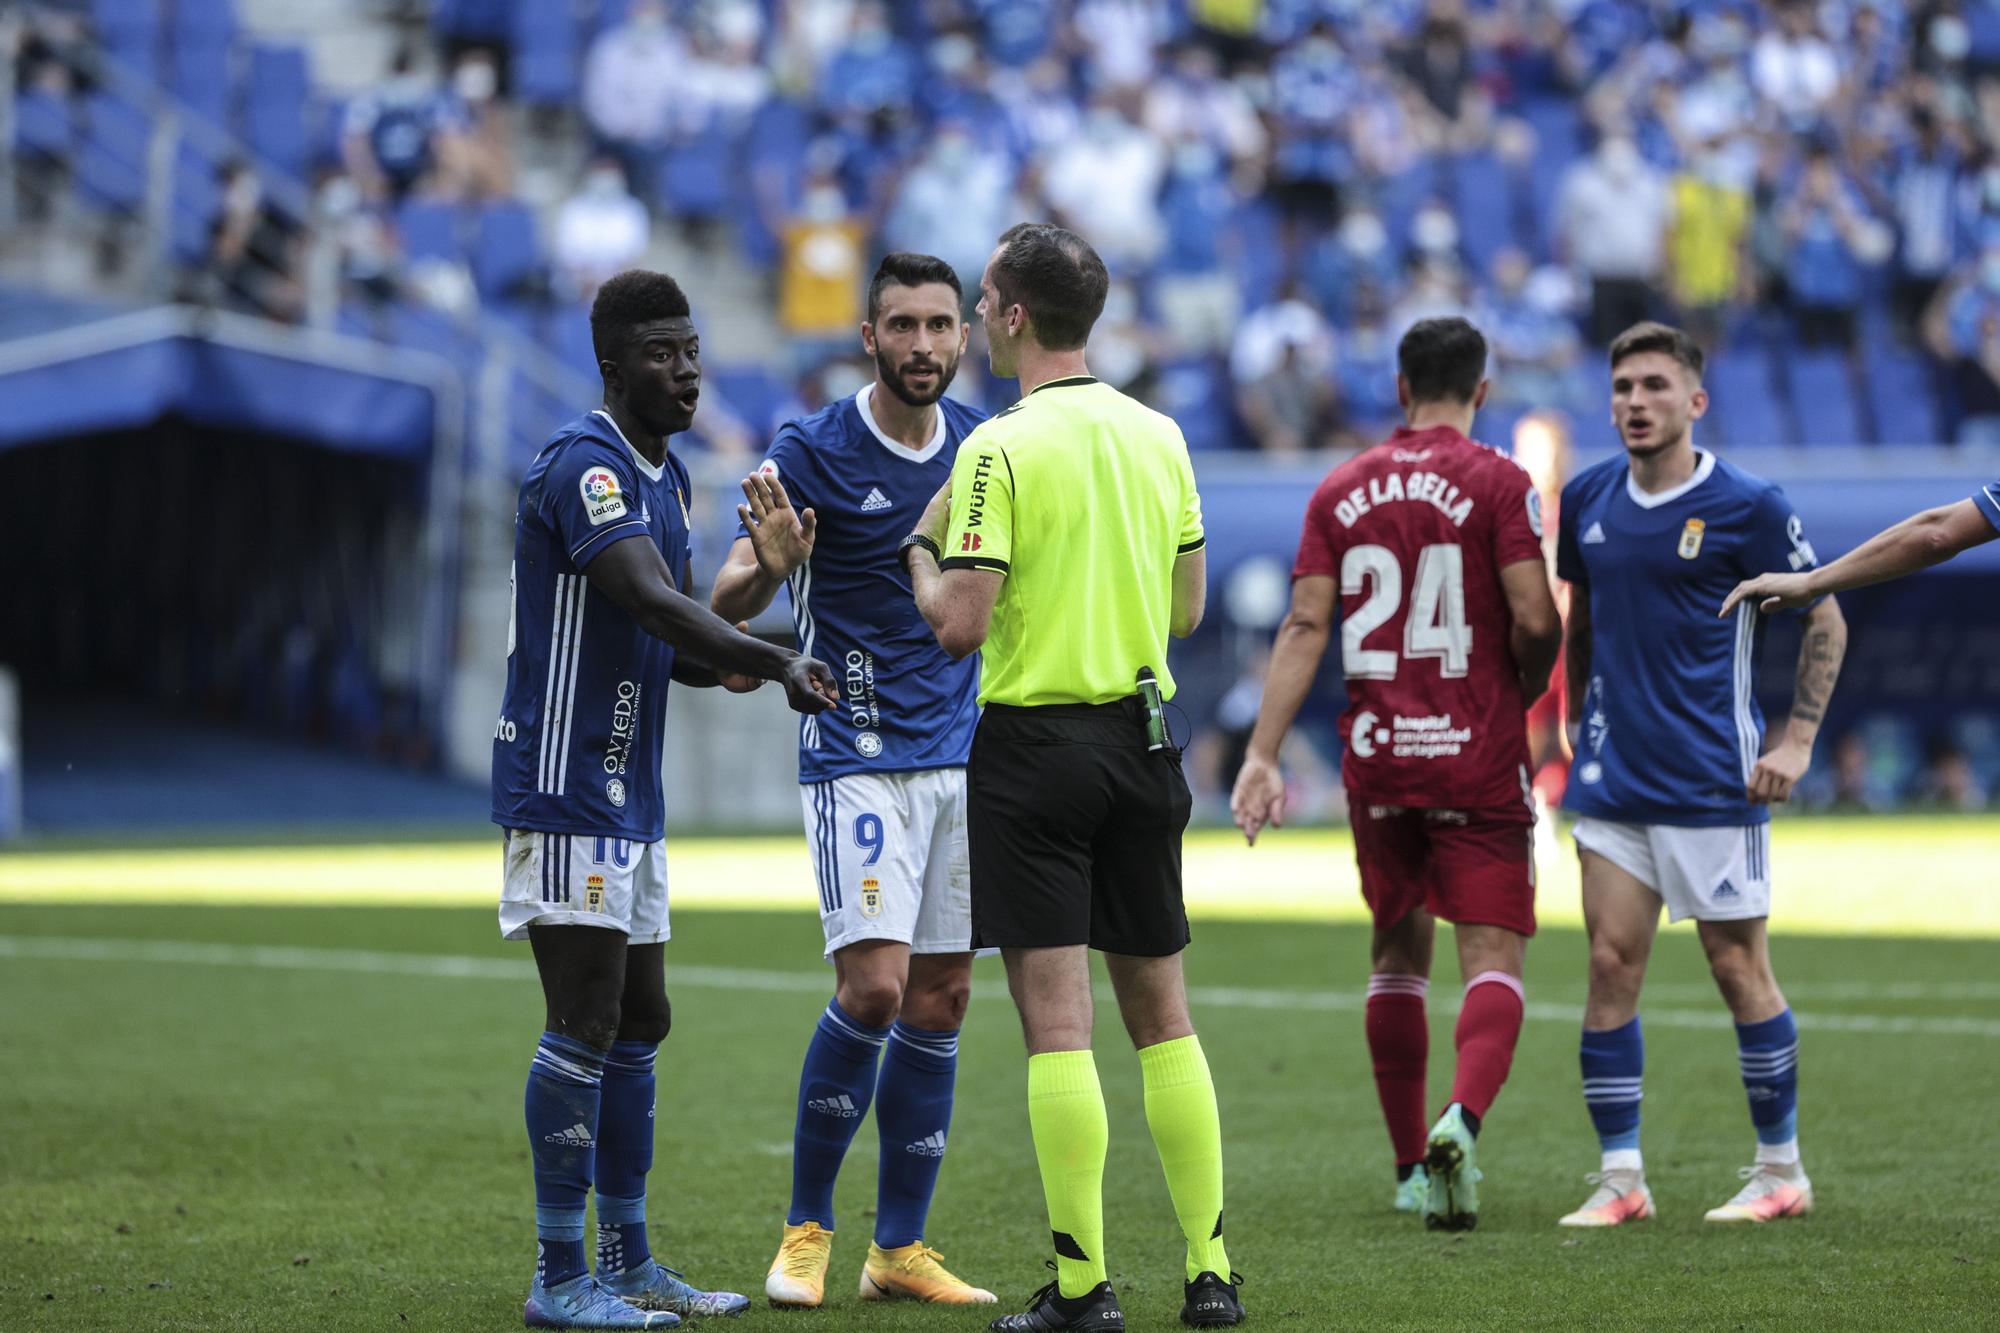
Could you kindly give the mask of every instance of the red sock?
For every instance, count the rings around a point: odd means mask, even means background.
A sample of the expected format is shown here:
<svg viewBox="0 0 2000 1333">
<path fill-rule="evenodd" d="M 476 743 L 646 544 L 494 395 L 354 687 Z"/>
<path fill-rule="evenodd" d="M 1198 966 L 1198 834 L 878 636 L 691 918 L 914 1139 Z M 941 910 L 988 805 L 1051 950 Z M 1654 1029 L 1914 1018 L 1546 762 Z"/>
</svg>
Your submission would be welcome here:
<svg viewBox="0 0 2000 1333">
<path fill-rule="evenodd" d="M 1483 1119 L 1507 1077 L 1523 1020 L 1524 991 L 1520 980 L 1501 971 L 1484 971 L 1468 981 L 1455 1032 L 1457 1063 L 1451 1099 Z"/>
<path fill-rule="evenodd" d="M 1371 976 L 1367 991 L 1365 1023 L 1378 1094 L 1398 1167 L 1423 1161 L 1428 1127 L 1426 1121 L 1426 1089 L 1428 1032 L 1424 1001 L 1428 979 L 1406 974 L 1382 973 Z"/>
</svg>

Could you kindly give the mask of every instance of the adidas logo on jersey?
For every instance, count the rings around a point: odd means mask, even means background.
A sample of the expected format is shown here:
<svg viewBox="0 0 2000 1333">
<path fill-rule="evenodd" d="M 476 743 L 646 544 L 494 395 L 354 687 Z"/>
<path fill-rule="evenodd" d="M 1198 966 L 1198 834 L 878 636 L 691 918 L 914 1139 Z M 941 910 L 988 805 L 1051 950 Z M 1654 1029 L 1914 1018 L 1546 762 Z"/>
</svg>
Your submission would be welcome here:
<svg viewBox="0 0 2000 1333">
<path fill-rule="evenodd" d="M 877 488 L 871 488 L 870 492 L 860 505 L 861 512 L 876 512 L 892 508 L 892 502 Z"/>
<path fill-rule="evenodd" d="M 1580 539 L 1580 544 L 1603 544 L 1607 539 L 1601 522 L 1594 522 L 1585 530 Z"/>
<path fill-rule="evenodd" d="M 940 1158 L 944 1155 L 946 1147 L 946 1136 L 940 1132 L 934 1132 L 922 1140 L 906 1145 L 906 1152 L 913 1154 L 936 1158 Z"/>
<path fill-rule="evenodd" d="M 577 1147 L 594 1147 L 594 1141 L 585 1124 L 579 1123 L 567 1129 L 543 1136 L 545 1142 L 556 1143 Z"/>
<path fill-rule="evenodd" d="M 846 1094 L 838 1094 L 832 1097 L 812 1100 L 807 1103 L 808 1108 L 817 1112 L 841 1118 L 858 1118 L 861 1112 Z"/>
<path fill-rule="evenodd" d="M 1741 896 L 1730 880 L 1725 879 L 1712 895 L 1712 900 L 1718 902 L 1737 899 Z"/>
</svg>

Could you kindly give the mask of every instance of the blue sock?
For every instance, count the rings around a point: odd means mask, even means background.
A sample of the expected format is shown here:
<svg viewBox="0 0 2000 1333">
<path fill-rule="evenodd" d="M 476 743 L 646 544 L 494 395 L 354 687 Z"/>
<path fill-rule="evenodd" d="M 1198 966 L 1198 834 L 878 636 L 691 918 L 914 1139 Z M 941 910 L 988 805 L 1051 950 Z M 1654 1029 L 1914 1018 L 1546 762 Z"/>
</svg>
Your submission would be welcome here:
<svg viewBox="0 0 2000 1333">
<path fill-rule="evenodd" d="M 644 1267 L 651 1258 L 645 1219 L 646 1180 L 654 1160 L 655 1070 L 657 1047 L 649 1042 L 615 1041 L 605 1059 L 596 1166 L 598 1272 L 607 1274 Z"/>
<path fill-rule="evenodd" d="M 814 1220 L 829 1231 L 833 1229 L 833 1191 L 840 1165 L 870 1102 L 876 1079 L 877 1057 L 890 1029 L 870 1027 L 853 1019 L 833 999 L 822 1014 L 807 1049 L 800 1082 L 793 1155 L 793 1191 L 787 1222 L 792 1225 Z"/>
<path fill-rule="evenodd" d="M 1760 1145 L 1770 1146 L 1789 1144 L 1796 1139 L 1797 1063 L 1797 1029 L 1792 1012 L 1788 1008 L 1776 1016 L 1758 1023 L 1736 1026 L 1740 1067 L 1748 1098 L 1750 1113 Z"/>
<path fill-rule="evenodd" d="M 1638 1151 L 1644 1058 L 1644 1048 L 1640 1019 L 1636 1016 L 1625 1025 L 1611 1030 L 1582 1030 L 1580 1052 L 1583 1093 L 1603 1151 Z"/>
<path fill-rule="evenodd" d="M 538 1271 L 545 1286 L 553 1286 L 587 1272 L 583 1240 L 586 1197 L 592 1185 L 605 1052 L 547 1030 L 542 1035 L 528 1075 L 525 1097 L 525 1115 L 534 1174 L 538 1247 Z"/>
<path fill-rule="evenodd" d="M 881 1148 L 875 1242 L 886 1250 L 921 1240 L 945 1149 L 952 1108 L 959 1032 L 918 1029 L 899 1021 L 893 1025 L 886 1045 L 875 1101 Z"/>
</svg>

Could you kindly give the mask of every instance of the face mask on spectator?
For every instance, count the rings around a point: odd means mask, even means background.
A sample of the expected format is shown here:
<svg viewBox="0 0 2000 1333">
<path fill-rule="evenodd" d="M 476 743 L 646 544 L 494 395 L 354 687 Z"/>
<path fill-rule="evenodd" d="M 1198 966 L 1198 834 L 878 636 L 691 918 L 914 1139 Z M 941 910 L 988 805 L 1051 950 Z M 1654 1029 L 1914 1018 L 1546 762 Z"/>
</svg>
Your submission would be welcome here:
<svg viewBox="0 0 2000 1333">
<path fill-rule="evenodd" d="M 482 103 L 492 98 L 497 89 L 497 73 L 492 64 L 482 60 L 472 60 L 460 65 L 454 77 L 454 89 L 461 99 L 470 103 Z"/>
<path fill-rule="evenodd" d="M 1444 254 L 1455 250 L 1459 237 L 1457 222 L 1449 211 L 1441 207 L 1429 206 L 1420 211 L 1412 221 L 1411 238 L 1418 249 L 1431 254 Z"/>
<path fill-rule="evenodd" d="M 1606 140 L 1599 151 L 1599 160 L 1606 173 L 1617 179 L 1628 179 L 1637 173 L 1642 162 L 1637 149 L 1630 139 L 1619 137 Z"/>
<path fill-rule="evenodd" d="M 2000 294 L 2000 253 L 1989 252 L 1982 258 L 1979 271 L 1982 285 L 1991 293 Z"/>
<path fill-rule="evenodd" d="M 1367 212 L 1355 212 L 1347 215 L 1340 224 L 1339 235 L 1340 244 L 1348 253 L 1360 259 L 1371 260 L 1380 254 L 1387 245 L 1386 227 L 1377 215 Z"/>
<path fill-rule="evenodd" d="M 600 199 L 615 197 L 622 193 L 624 184 L 621 173 L 614 169 L 598 169 L 590 172 L 585 176 L 584 187 L 587 194 Z"/>
<path fill-rule="evenodd" d="M 1196 142 L 1182 145 L 1175 151 L 1173 162 L 1176 175 L 1184 179 L 1196 180 L 1205 179 L 1214 174 L 1218 162 L 1217 153 L 1206 144 Z"/>
<path fill-rule="evenodd" d="M 1986 208 L 2000 211 L 2000 167 L 1988 167 L 1982 175 L 1983 196 Z"/>
<path fill-rule="evenodd" d="M 842 220 L 847 214 L 846 202 L 842 192 L 837 186 L 821 186 L 809 191 L 802 202 L 801 215 L 807 221 L 817 223 L 833 223 Z"/>
<path fill-rule="evenodd" d="M 956 76 L 965 72 L 974 62 L 976 51 L 970 39 L 960 34 L 951 34 L 939 39 L 931 48 L 931 62 L 934 68 L 949 76 Z"/>
<path fill-rule="evenodd" d="M 1948 63 L 1955 63 L 1964 59 L 1970 51 L 1969 29 L 1962 19 L 1955 16 L 1941 16 L 1933 22 L 1930 29 L 1930 45 L 1933 52 L 1942 60 Z"/>
</svg>

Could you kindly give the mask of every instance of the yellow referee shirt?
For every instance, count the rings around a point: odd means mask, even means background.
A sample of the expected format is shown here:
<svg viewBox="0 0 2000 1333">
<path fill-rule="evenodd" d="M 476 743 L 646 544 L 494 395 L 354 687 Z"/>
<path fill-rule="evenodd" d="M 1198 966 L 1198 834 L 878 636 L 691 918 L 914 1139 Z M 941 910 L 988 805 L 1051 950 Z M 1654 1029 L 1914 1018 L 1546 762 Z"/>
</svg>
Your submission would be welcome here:
<svg viewBox="0 0 2000 1333">
<path fill-rule="evenodd" d="M 1204 544 L 1200 503 L 1184 437 L 1174 421 L 1086 375 L 1046 383 L 974 430 L 959 448 L 952 476 L 951 517 L 941 567 L 996 570 L 1006 575 L 983 650 L 979 702 L 1021 706 L 1107 702 L 1135 694 L 1137 671 L 1150 665 L 1166 698 L 1175 692 L 1167 661 L 1174 561 Z"/>
</svg>

